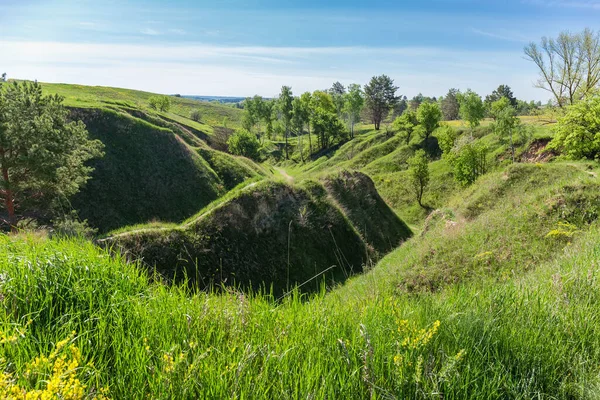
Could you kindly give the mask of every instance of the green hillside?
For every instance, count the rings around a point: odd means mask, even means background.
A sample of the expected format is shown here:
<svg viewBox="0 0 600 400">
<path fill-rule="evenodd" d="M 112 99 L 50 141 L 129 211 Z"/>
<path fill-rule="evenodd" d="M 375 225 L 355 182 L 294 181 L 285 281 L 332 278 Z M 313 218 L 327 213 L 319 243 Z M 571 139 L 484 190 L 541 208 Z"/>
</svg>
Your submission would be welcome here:
<svg viewBox="0 0 600 400">
<path fill-rule="evenodd" d="M 219 200 L 180 227 L 141 226 L 115 234 L 102 242 L 105 246 L 118 248 L 121 252 L 135 259 L 143 259 L 144 263 L 169 278 L 186 278 L 204 288 L 220 283 L 247 288 L 272 290 L 279 294 L 288 289 L 317 277 L 314 284 L 303 289 L 315 290 L 324 277 L 331 284 L 343 281 L 395 247 L 412 235 L 411 231 L 388 207 L 379 196 L 369 178 L 359 173 L 347 173 L 326 178 L 324 185 L 314 181 L 304 181 L 297 185 L 266 181 L 243 186 Z"/>
<path fill-rule="evenodd" d="M 589 170 L 584 163 L 548 165 L 515 165 L 498 171 L 452 197 L 446 209 L 428 219 L 424 233 L 409 240 L 365 274 L 351 279 L 341 288 L 307 298 L 293 295 L 280 302 L 239 292 L 189 294 L 184 287 L 150 283 L 136 266 L 82 241 L 33 237 L 1 237 L 0 268 L 5 279 L 2 286 L 5 305 L 0 311 L 4 335 L 22 332 L 0 349 L 3 360 L 10 359 L 13 376 L 23 377 L 35 356 L 50 354 L 62 338 L 81 353 L 82 370 L 74 372 L 91 392 L 103 387 L 115 399 L 164 396 L 180 398 L 225 397 L 299 398 L 309 394 L 316 398 L 379 397 L 421 398 L 442 393 L 445 398 L 494 398 L 517 397 L 588 398 L 598 387 L 599 344 L 597 327 L 599 291 L 596 267 L 599 232 L 595 221 L 599 210 L 597 168 Z M 67 361 L 79 353 L 68 349 Z"/>
<path fill-rule="evenodd" d="M 90 86 L 67 84 L 42 83 L 44 92 L 50 94 L 57 94 L 63 96 L 67 106 L 86 108 L 113 108 L 136 109 L 157 114 L 165 118 L 170 118 L 175 121 L 207 133 L 211 133 L 214 126 L 222 126 L 225 120 L 233 128 L 239 126 L 241 119 L 241 111 L 235 108 L 217 103 L 203 102 L 180 97 L 170 96 L 172 104 L 170 112 L 158 112 L 150 109 L 148 100 L 154 93 L 140 91 L 128 89 L 97 86 Z M 189 119 L 193 110 L 198 110 L 202 118 L 199 123 Z"/>
</svg>

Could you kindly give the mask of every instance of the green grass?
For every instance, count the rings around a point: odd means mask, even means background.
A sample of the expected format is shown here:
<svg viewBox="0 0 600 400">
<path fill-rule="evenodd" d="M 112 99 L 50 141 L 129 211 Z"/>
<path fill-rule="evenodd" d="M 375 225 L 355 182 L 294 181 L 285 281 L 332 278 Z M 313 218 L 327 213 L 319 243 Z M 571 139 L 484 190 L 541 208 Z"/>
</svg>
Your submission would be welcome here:
<svg viewBox="0 0 600 400">
<path fill-rule="evenodd" d="M 149 108 L 148 99 L 156 94 L 135 90 L 109 87 L 62 84 L 42 83 L 42 87 L 45 94 L 57 94 L 65 97 L 65 105 L 72 107 L 85 107 L 89 108 L 110 107 L 121 107 L 138 109 L 148 112 L 155 112 Z M 216 103 L 204 102 L 186 98 L 170 96 L 172 106 L 169 112 L 165 113 L 157 112 L 156 114 L 173 119 L 188 126 L 211 133 L 214 126 L 222 126 L 225 120 L 229 127 L 238 127 L 241 123 L 241 110 Z M 200 123 L 190 120 L 192 110 L 199 110 L 201 114 L 201 119 Z"/>
<path fill-rule="evenodd" d="M 98 387 L 108 387 L 112 398 L 364 398 L 369 396 L 407 398 L 558 398 L 593 398 L 600 389 L 598 370 L 600 355 L 598 259 L 600 230 L 580 213 L 581 196 L 597 196 L 588 188 L 568 191 L 562 187 L 596 184 L 584 168 L 560 165 L 513 167 L 504 181 L 502 174 L 491 175 L 464 192 L 465 205 L 457 195 L 452 213 L 465 219 L 461 226 L 448 228 L 442 218 L 421 236 L 415 237 L 383 260 L 369 273 L 350 279 L 342 288 L 309 296 L 293 294 L 277 303 L 267 296 L 230 291 L 226 293 L 188 293 L 185 285 L 168 287 L 158 282 L 152 283 L 136 267 L 83 241 L 0 236 L 0 267 L 4 308 L 0 308 L 0 323 L 5 333 L 32 320 L 23 336 L 0 347 L 3 368 L 23 385 L 31 384 L 24 377 L 28 362 L 38 355 L 51 353 L 54 344 L 76 331 L 72 343 L 82 350 L 84 362 L 94 362 L 93 373 L 79 374 L 91 393 Z M 452 252 L 464 253 L 463 261 L 477 255 L 481 249 L 491 251 L 508 234 L 507 248 L 526 247 L 520 258 L 498 258 L 499 265 L 473 269 L 475 275 L 439 287 L 435 292 L 419 290 L 406 294 L 404 282 L 425 258 L 429 269 L 444 271 L 450 266 L 462 266 Z M 545 238 L 546 230 L 565 215 L 579 225 L 579 232 L 565 242 Z M 516 219 L 522 213 L 535 213 L 555 196 L 563 194 L 565 207 L 549 212 L 537 226 L 529 219 Z M 509 206 L 516 215 L 503 231 L 497 229 Z M 540 189 L 529 194 L 522 190 L 536 183 Z M 486 204 L 486 210 L 477 213 L 477 204 Z M 528 268 L 521 263 L 527 258 L 532 262 Z M 482 248 L 467 243 L 479 240 Z M 472 239 L 456 240 L 457 235 Z"/>
<path fill-rule="evenodd" d="M 304 180 L 295 185 L 281 181 L 262 180 L 251 184 L 243 182 L 224 196 L 215 201 L 180 226 L 165 225 L 137 226 L 132 230 L 121 229 L 105 241 L 105 245 L 113 246 L 143 261 L 169 278 L 181 279 L 185 276 L 202 288 L 217 284 L 247 288 L 272 290 L 278 294 L 323 273 L 329 283 L 342 282 L 397 246 L 413 233 L 388 207 L 379 196 L 369 178 L 359 173 L 328 176 L 323 185 L 317 181 Z M 311 292 L 318 288 L 313 284 L 302 288 Z M 375 223 L 384 220 L 378 227 Z"/>
<path fill-rule="evenodd" d="M 89 181 L 71 201 L 83 219 L 87 219 L 91 225 L 104 232 L 124 226 L 150 221 L 154 219 L 175 222 L 182 221 L 225 192 L 224 183 L 207 162 L 170 129 L 162 128 L 137 118 L 114 111 L 103 109 L 78 109 L 77 118 L 83 119 L 92 138 L 101 140 L 105 145 L 105 157 L 93 161 L 94 170 Z M 240 179 L 248 175 L 238 175 Z"/>
</svg>

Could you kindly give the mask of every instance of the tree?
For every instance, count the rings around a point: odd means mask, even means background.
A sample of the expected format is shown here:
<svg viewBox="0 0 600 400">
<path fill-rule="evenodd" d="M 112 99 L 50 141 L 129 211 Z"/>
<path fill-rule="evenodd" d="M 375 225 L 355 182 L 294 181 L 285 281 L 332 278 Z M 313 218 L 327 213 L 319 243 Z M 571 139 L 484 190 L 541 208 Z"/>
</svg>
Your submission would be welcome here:
<svg viewBox="0 0 600 400">
<path fill-rule="evenodd" d="M 30 212 L 41 216 L 49 214 L 57 202 L 78 192 L 80 187 L 88 180 L 93 169 L 85 164 L 90 159 L 102 156 L 102 143 L 97 140 L 90 140 L 83 122 L 68 122 L 68 110 L 62 104 L 63 98 L 59 96 L 43 96 L 41 86 L 36 82 L 13 82 L 0 91 L 0 198 L 8 217 L 6 221 L 13 230 L 20 214 Z"/>
<path fill-rule="evenodd" d="M 561 152 L 571 159 L 580 159 L 585 158 L 592 159 L 596 159 L 600 158 L 600 96 L 593 96 L 568 107 L 565 115 L 557 120 L 558 122 L 555 136 L 548 146 L 549 149 L 553 149 Z"/>
<path fill-rule="evenodd" d="M 436 136 L 438 140 L 438 144 L 443 153 L 443 157 L 448 157 L 455 145 L 457 138 L 457 133 L 455 129 L 448 125 L 444 125 L 436 132 Z"/>
<path fill-rule="evenodd" d="M 359 84 L 350 84 L 348 87 L 348 91 L 344 97 L 344 102 L 343 111 L 346 115 L 350 126 L 350 138 L 354 138 L 354 127 L 355 123 L 359 121 L 361 112 L 364 105 L 364 98 L 362 89 Z"/>
<path fill-rule="evenodd" d="M 246 129 L 252 131 L 257 124 L 260 124 L 261 117 L 264 113 L 265 102 L 261 96 L 256 95 L 251 98 L 246 98 L 243 103 L 244 111 L 243 124 Z M 260 125 L 259 130 L 260 132 Z"/>
<path fill-rule="evenodd" d="M 422 204 L 422 199 L 425 189 L 429 182 L 429 172 L 427 155 L 424 150 L 418 150 L 413 157 L 408 160 L 409 167 L 408 172 L 411 186 L 415 194 L 417 202 L 423 208 L 427 208 Z"/>
<path fill-rule="evenodd" d="M 271 138 L 274 132 L 273 127 L 273 123 L 275 119 L 274 113 L 275 105 L 275 101 L 271 100 L 269 101 L 265 101 L 261 110 L 260 119 L 264 121 L 266 134 L 268 138 Z"/>
<path fill-rule="evenodd" d="M 322 108 L 316 108 L 314 111 L 312 124 L 313 126 L 314 132 L 319 140 L 321 149 L 326 149 L 332 143 L 334 139 L 343 139 L 345 131 L 342 123 L 334 112 L 328 111 Z"/>
<path fill-rule="evenodd" d="M 409 110 L 404 112 L 401 116 L 397 117 L 393 123 L 393 127 L 404 139 L 407 145 L 409 144 L 416 127 L 418 126 L 417 114 L 415 111 Z"/>
<path fill-rule="evenodd" d="M 201 119 L 201 112 L 198 110 L 193 110 L 190 115 L 190 119 L 191 119 L 194 121 L 199 122 Z"/>
<path fill-rule="evenodd" d="M 279 110 L 281 114 L 284 126 L 285 144 L 285 151 L 286 159 L 290 158 L 289 157 L 288 150 L 288 139 L 293 109 L 293 96 L 291 88 L 288 86 L 282 86 L 281 92 L 278 100 Z"/>
<path fill-rule="evenodd" d="M 306 124 L 310 117 L 310 110 L 306 107 L 306 103 L 301 100 L 301 98 L 294 98 L 292 105 L 292 119 L 291 123 L 292 127 L 296 132 L 299 141 L 300 153 L 302 161 L 304 161 L 303 151 L 302 146 L 302 136 L 305 124 Z"/>
<path fill-rule="evenodd" d="M 340 82 L 336 81 L 329 90 L 329 94 L 330 94 L 334 103 L 338 117 L 341 117 L 343 106 L 344 108 L 344 96 L 346 93 L 346 89 Z"/>
<path fill-rule="evenodd" d="M 500 99 L 491 104 L 491 109 L 493 110 L 495 117 L 495 125 L 494 127 L 496 132 L 500 137 L 504 138 L 508 136 L 510 143 L 512 160 L 513 164 L 515 160 L 515 151 L 513 139 L 513 132 L 519 123 L 519 119 L 516 116 L 516 111 L 507 97 L 501 97 Z"/>
<path fill-rule="evenodd" d="M 499 100 L 504 97 L 509 101 L 510 105 L 515 108 L 517 107 L 517 100 L 514 96 L 512 91 L 510 87 L 506 85 L 500 85 L 497 89 L 493 91 L 490 95 L 486 96 L 485 102 L 488 107 L 493 103 Z"/>
<path fill-rule="evenodd" d="M 454 146 L 451 151 L 446 157 L 449 163 L 453 168 L 453 173 L 455 180 L 463 185 L 470 185 L 480 176 L 487 172 L 487 154 L 488 150 L 486 146 L 467 137 L 461 137 L 455 141 Z"/>
<path fill-rule="evenodd" d="M 427 102 L 422 103 L 419 107 L 417 111 L 417 120 L 421 127 L 421 134 L 424 140 L 427 140 L 434 130 L 438 128 L 442 117 L 442 113 L 439 106 L 436 102 Z"/>
<path fill-rule="evenodd" d="M 305 121 L 307 129 L 309 142 L 309 153 L 312 154 L 311 128 L 311 124 L 312 114 L 313 111 L 311 107 L 312 101 L 312 96 L 310 92 L 305 92 L 300 96 L 300 100 L 304 109 L 306 110 L 308 118 Z"/>
<path fill-rule="evenodd" d="M 257 160 L 259 156 L 259 152 L 260 144 L 255 134 L 252 133 L 245 129 L 242 129 L 235 132 L 231 135 L 227 141 L 228 148 L 231 154 L 247 157 L 252 159 Z"/>
<path fill-rule="evenodd" d="M 394 81 L 386 75 L 374 76 L 364 88 L 365 96 L 365 105 L 369 112 L 371 119 L 375 126 L 375 130 L 379 130 L 381 122 L 387 115 L 392 108 L 397 104 L 398 98 L 395 94 L 399 87 L 394 86 Z"/>
<path fill-rule="evenodd" d="M 460 116 L 463 120 L 467 121 L 471 129 L 472 130 L 478 126 L 485 115 L 485 107 L 483 102 L 478 94 L 469 89 L 464 93 L 457 94 L 460 106 L 459 111 Z"/>
<path fill-rule="evenodd" d="M 460 105 L 457 96 L 460 92 L 458 89 L 451 88 L 448 92 L 446 96 L 441 100 L 441 108 L 444 120 L 449 121 L 455 120 L 459 119 L 459 113 Z"/>
<path fill-rule="evenodd" d="M 148 100 L 148 101 L 150 108 L 164 112 L 168 112 L 171 106 L 171 101 L 169 97 L 170 96 L 151 96 Z"/>
<path fill-rule="evenodd" d="M 535 63 L 540 72 L 540 77 L 535 86 L 551 92 L 560 107 L 571 105 L 596 91 L 600 82 L 600 34 L 586 28 L 584 31 L 578 34 L 572 34 L 568 32 L 561 32 L 556 39 L 543 37 L 539 45 L 532 42 L 524 48 L 525 57 Z"/>
</svg>

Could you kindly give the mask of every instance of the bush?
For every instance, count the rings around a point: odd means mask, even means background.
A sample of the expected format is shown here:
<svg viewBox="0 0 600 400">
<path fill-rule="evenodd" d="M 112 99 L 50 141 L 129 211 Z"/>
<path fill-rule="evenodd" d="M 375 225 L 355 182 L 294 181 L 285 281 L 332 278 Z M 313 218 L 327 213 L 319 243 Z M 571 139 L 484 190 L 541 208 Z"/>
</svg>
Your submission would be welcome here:
<svg viewBox="0 0 600 400">
<path fill-rule="evenodd" d="M 235 132 L 227 141 L 228 149 L 232 154 L 244 156 L 253 159 L 258 159 L 260 144 L 256 136 L 246 130 L 242 129 Z"/>
<path fill-rule="evenodd" d="M 452 166 L 455 179 L 463 185 L 470 185 L 480 176 L 487 172 L 487 156 L 488 150 L 487 146 L 477 142 L 468 140 L 466 137 L 464 139 L 457 142 L 452 150 L 448 155 L 449 162 Z"/>
<path fill-rule="evenodd" d="M 201 119 L 201 114 L 199 110 L 193 110 L 190 115 L 190 119 L 191 119 L 194 121 L 199 122 Z"/>
<path fill-rule="evenodd" d="M 595 96 L 583 100 L 569 107 L 565 115 L 558 119 L 558 123 L 555 137 L 549 144 L 548 149 L 553 149 L 558 151 L 573 159 L 589 158 L 590 159 L 599 158 L 600 154 L 600 96 Z"/>
<path fill-rule="evenodd" d="M 148 100 L 150 108 L 164 112 L 168 112 L 171 106 L 171 102 L 169 96 L 151 96 Z"/>
</svg>

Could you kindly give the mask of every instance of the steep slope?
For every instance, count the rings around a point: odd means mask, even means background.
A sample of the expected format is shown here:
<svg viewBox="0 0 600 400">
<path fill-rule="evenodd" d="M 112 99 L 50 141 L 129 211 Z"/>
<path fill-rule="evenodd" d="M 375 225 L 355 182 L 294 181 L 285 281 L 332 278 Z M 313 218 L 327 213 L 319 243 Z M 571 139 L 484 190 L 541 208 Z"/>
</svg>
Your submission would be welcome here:
<svg viewBox="0 0 600 400">
<path fill-rule="evenodd" d="M 219 154 L 218 158 L 229 161 L 215 171 L 210 164 L 193 148 L 182 139 L 183 132 L 168 125 L 158 126 L 141 111 L 137 111 L 136 115 L 147 118 L 150 122 L 125 113 L 103 108 L 87 108 L 72 110 L 72 118 L 83 120 L 92 138 L 101 140 L 105 146 L 105 156 L 93 162 L 94 171 L 90 180 L 72 200 L 73 207 L 78 210 L 81 218 L 85 219 L 102 233 L 125 226 L 155 220 L 179 222 L 194 214 L 232 187 L 232 183 L 254 177 L 259 174 L 229 155 L 220 153 L 206 147 L 201 140 L 191 134 L 186 140 L 190 143 L 204 146 L 203 155 Z"/>
<path fill-rule="evenodd" d="M 412 233 L 389 209 L 377 194 L 372 183 L 356 190 L 355 182 L 371 182 L 367 177 L 354 174 L 327 181 L 326 187 L 332 188 L 331 194 L 318 182 L 306 181 L 297 186 L 265 181 L 247 186 L 217 202 L 188 223 L 176 228 L 152 228 L 120 233 L 103 241 L 104 245 L 114 245 L 134 259 L 140 259 L 169 278 L 187 276 L 201 287 L 221 283 L 253 288 L 272 287 L 275 292 L 279 293 L 323 273 L 329 283 L 341 282 L 354 273 L 361 272 L 368 263 L 409 237 Z M 385 229 L 377 234 L 371 222 L 366 230 L 362 225 L 370 217 L 386 217 Z M 321 278 L 303 289 L 316 290 Z M 338 208 L 338 202 L 331 199 L 338 199 L 344 208 Z"/>
</svg>

